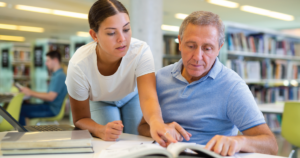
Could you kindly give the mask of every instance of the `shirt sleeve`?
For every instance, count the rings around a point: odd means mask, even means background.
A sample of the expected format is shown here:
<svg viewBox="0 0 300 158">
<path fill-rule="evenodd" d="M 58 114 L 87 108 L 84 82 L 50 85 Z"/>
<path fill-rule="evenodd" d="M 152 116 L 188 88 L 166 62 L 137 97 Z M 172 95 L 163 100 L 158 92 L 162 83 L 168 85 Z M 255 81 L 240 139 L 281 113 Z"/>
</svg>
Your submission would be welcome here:
<svg viewBox="0 0 300 158">
<path fill-rule="evenodd" d="M 265 122 L 264 118 L 261 111 L 259 110 L 257 105 L 251 92 L 245 82 L 238 82 L 233 89 L 229 97 L 227 109 L 227 115 L 231 121 L 235 124 L 240 131 L 243 131 L 261 124 L 264 124 Z"/>
<path fill-rule="evenodd" d="M 89 84 L 80 68 L 76 65 L 70 62 L 69 63 L 67 73 L 66 81 L 65 82 L 67 86 L 68 94 L 73 98 L 79 101 L 82 101 L 88 99 L 89 95 Z"/>
<path fill-rule="evenodd" d="M 138 62 L 136 69 L 136 77 L 139 77 L 149 73 L 155 72 L 154 62 L 152 53 L 149 46 L 146 43 L 143 49 L 142 48 L 141 56 Z"/>
<path fill-rule="evenodd" d="M 49 92 L 55 92 L 59 95 L 62 90 L 63 89 L 65 85 L 63 81 L 66 79 L 64 75 L 59 74 L 59 75 L 54 78 L 51 78 L 51 79 L 50 83 L 51 81 L 49 88 Z"/>
</svg>

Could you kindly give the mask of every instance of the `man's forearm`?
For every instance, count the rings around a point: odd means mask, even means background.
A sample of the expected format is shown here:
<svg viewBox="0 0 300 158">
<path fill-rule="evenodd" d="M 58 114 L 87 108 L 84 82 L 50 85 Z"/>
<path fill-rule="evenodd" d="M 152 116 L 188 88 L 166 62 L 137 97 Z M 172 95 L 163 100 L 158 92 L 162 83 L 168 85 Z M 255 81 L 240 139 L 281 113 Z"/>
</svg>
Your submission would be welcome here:
<svg viewBox="0 0 300 158">
<path fill-rule="evenodd" d="M 265 154 L 269 154 L 276 155 L 278 150 L 278 146 L 276 141 L 274 138 L 274 136 L 266 135 L 259 135 L 257 136 L 235 136 L 241 138 L 243 143 L 242 144 L 241 151 L 246 152 L 261 153 Z"/>
<path fill-rule="evenodd" d="M 53 101 L 53 98 L 49 97 L 49 94 L 47 93 L 39 92 L 31 91 L 31 96 L 45 101 Z"/>
</svg>

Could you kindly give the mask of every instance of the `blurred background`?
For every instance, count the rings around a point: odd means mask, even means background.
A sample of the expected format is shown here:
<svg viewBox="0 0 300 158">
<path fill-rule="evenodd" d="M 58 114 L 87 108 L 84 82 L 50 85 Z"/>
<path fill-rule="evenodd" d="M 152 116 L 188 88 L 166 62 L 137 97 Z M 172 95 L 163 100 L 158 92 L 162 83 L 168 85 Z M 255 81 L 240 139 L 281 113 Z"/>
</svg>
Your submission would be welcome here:
<svg viewBox="0 0 300 158">
<path fill-rule="evenodd" d="M 287 116 L 292 114 L 284 114 L 284 106 L 287 101 L 300 101 L 300 89 L 298 84 L 300 80 L 300 0 L 294 0 L 184 0 L 120 0 L 128 10 L 130 15 L 133 37 L 146 41 L 151 47 L 155 61 L 156 70 L 178 61 L 181 57 L 178 48 L 178 31 L 182 21 L 188 14 L 199 10 L 210 11 L 219 15 L 225 24 L 226 41 L 220 52 L 219 58 L 223 64 L 237 72 L 247 83 L 253 95 L 269 126 L 276 136 L 279 147 L 278 155 L 288 156 L 292 149 L 297 147 L 300 142 L 300 136 L 294 135 L 296 143 L 292 142 L 282 136 L 282 131 L 288 129 L 288 132 L 300 133 L 300 121 L 295 118 L 293 123 L 287 128 L 282 128 L 283 120 L 283 115 Z M 91 41 L 88 22 L 88 11 L 95 0 L 0 0 L 0 96 L 10 95 L 16 91 L 13 85 L 17 82 L 39 92 L 47 91 L 48 84 L 51 79 L 45 65 L 46 53 L 51 50 L 59 50 L 63 57 L 62 64 L 65 70 L 71 57 L 79 47 Z M 67 99 L 63 118 L 57 121 L 43 122 L 38 124 L 72 124 L 69 101 Z M 42 100 L 31 98 L 30 102 L 38 103 Z M 8 104 L 9 100 L 1 99 L 0 104 Z M 297 116 L 300 111 L 294 110 Z"/>
</svg>

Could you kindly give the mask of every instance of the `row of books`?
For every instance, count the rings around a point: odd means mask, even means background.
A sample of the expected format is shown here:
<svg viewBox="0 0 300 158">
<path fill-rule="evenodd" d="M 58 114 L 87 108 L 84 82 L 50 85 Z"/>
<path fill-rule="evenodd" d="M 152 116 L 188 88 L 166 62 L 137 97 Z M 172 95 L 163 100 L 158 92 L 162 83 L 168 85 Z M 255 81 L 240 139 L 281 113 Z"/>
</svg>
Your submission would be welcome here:
<svg viewBox="0 0 300 158">
<path fill-rule="evenodd" d="M 14 65 L 13 68 L 13 75 L 16 76 L 30 76 L 30 67 L 23 64 L 19 65 Z"/>
<path fill-rule="evenodd" d="M 287 79 L 289 80 L 296 79 L 300 78 L 300 63 L 295 62 L 291 61 L 281 60 L 271 60 L 249 61 L 245 61 L 240 59 L 236 59 L 230 60 L 231 59 L 227 60 L 226 66 L 231 69 L 238 73 L 243 79 L 255 80 L 268 79 Z"/>
<path fill-rule="evenodd" d="M 249 87 L 255 99 L 258 104 L 265 103 L 272 103 L 285 101 L 292 100 L 300 100 L 300 87 L 288 87 L 284 86 L 274 87 L 266 87 L 258 85 L 251 85 L 250 83 Z"/>
<path fill-rule="evenodd" d="M 287 56 L 300 56 L 300 41 L 294 42 L 295 41 L 290 41 L 286 39 L 278 38 L 263 33 L 253 34 L 246 35 L 242 32 L 238 33 L 228 33 L 227 36 L 228 49 L 231 51 L 237 51 L 250 52 L 264 54 L 289 55 Z"/>
<path fill-rule="evenodd" d="M 14 61 L 30 61 L 30 52 L 28 51 L 19 50 L 15 50 L 13 54 Z"/>
</svg>

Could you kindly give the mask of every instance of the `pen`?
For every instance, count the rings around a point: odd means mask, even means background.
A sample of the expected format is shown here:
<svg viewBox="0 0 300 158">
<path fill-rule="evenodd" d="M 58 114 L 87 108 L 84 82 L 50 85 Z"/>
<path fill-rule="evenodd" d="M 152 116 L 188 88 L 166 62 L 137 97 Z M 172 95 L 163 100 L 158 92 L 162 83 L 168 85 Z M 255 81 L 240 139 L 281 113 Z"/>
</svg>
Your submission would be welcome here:
<svg viewBox="0 0 300 158">
<path fill-rule="evenodd" d="M 156 144 L 156 143 L 155 139 L 152 143 L 152 144 Z"/>
</svg>

